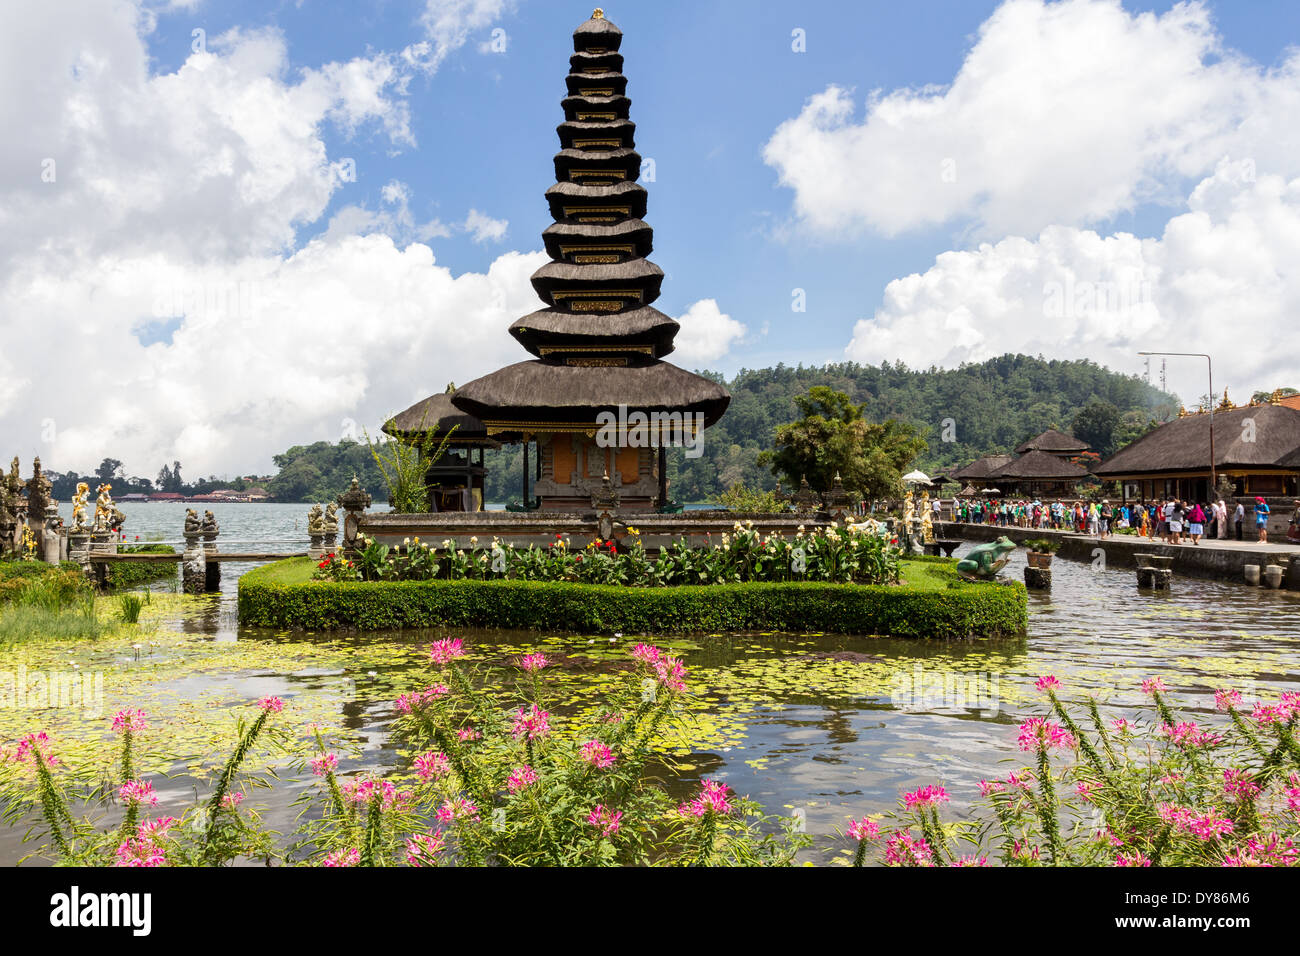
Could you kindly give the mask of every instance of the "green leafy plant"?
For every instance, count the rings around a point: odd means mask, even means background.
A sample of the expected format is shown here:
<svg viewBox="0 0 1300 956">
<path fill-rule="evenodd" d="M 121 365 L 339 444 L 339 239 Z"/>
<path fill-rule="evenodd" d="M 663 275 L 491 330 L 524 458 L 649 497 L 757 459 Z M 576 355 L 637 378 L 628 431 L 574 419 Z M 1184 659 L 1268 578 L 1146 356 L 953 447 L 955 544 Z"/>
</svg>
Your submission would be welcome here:
<svg viewBox="0 0 1300 956">
<path fill-rule="evenodd" d="M 425 430 L 423 418 L 418 432 L 410 436 L 379 443 L 372 441 L 368 433 L 364 434 L 370 453 L 388 488 L 390 505 L 397 513 L 427 513 L 430 507 L 429 494 L 426 479 L 428 469 L 442 457 L 459 425 L 454 425 L 440 441 L 436 441 L 436 432 Z M 392 429 L 395 423 L 390 418 L 384 427 Z"/>
</svg>

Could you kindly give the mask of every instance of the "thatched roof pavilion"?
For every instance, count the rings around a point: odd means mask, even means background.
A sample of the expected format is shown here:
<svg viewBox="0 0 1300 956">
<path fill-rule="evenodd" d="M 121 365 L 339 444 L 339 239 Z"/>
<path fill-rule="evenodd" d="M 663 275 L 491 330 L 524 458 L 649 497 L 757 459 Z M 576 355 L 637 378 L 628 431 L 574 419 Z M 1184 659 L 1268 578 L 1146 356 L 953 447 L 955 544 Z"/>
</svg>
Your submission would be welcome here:
<svg viewBox="0 0 1300 956">
<path fill-rule="evenodd" d="M 1014 450 L 1020 455 L 1035 451 L 1046 452 L 1061 458 L 1070 458 L 1089 451 L 1090 447 L 1087 443 L 1054 428 L 1050 428 L 1039 435 L 1023 443 Z"/>
<path fill-rule="evenodd" d="M 598 11 L 575 31 L 563 106 L 565 121 L 557 127 L 561 150 L 553 157 L 556 182 L 545 194 L 554 223 L 542 235 L 551 261 L 532 275 L 533 287 L 547 308 L 516 320 L 509 332 L 537 359 L 512 365 L 465 384 L 450 398 L 455 407 L 481 421 L 488 437 L 525 443 L 525 500 L 529 498 L 528 442 L 538 443 L 538 506 L 548 509 L 588 508 L 611 492 L 622 510 L 644 510 L 666 504 L 664 440 L 690 441 L 721 417 L 731 398 L 723 386 L 662 361 L 672 350 L 679 323 L 651 306 L 660 293 L 664 272 L 645 257 L 653 250 L 653 233 L 646 221 L 646 190 L 637 183 L 642 159 L 635 149 L 635 124 L 630 121 L 619 29 Z M 649 433 L 622 426 L 637 413 L 657 417 Z M 625 412 L 613 441 L 602 427 L 604 413 L 616 413 Z"/>
</svg>

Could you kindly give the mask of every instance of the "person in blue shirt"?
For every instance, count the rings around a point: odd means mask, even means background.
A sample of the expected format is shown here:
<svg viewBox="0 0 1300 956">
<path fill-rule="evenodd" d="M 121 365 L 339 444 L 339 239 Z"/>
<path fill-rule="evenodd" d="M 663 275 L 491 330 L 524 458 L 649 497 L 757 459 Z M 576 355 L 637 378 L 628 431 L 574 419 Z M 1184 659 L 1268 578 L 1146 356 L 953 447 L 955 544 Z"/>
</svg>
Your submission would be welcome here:
<svg viewBox="0 0 1300 956">
<path fill-rule="evenodd" d="M 1268 505 L 1263 497 L 1256 497 L 1256 502 L 1254 507 L 1254 511 L 1259 543 L 1267 543 L 1267 522 L 1270 510 Z"/>
</svg>

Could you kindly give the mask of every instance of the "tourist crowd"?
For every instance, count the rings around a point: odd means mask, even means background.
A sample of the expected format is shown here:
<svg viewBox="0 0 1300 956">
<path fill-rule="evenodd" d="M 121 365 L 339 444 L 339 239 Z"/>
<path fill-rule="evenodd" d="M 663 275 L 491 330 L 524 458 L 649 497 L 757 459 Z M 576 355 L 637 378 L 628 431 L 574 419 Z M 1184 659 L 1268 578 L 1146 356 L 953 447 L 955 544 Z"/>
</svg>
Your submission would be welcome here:
<svg viewBox="0 0 1300 956">
<path fill-rule="evenodd" d="M 1105 537 L 1121 532 L 1159 539 L 1168 544 L 1199 543 L 1202 537 L 1243 541 L 1245 534 L 1252 530 L 1259 542 L 1267 542 L 1266 527 L 1270 509 L 1264 498 L 1257 498 L 1249 514 L 1241 501 L 1230 507 L 1221 499 L 1208 503 L 1171 498 L 1163 500 L 1113 503 L 1108 500 L 1072 502 L 1029 500 L 969 500 L 960 498 L 953 501 L 953 512 L 957 521 L 997 526 L 1068 531 Z M 1300 515 L 1300 502 L 1296 502 L 1296 514 Z M 1297 527 L 1293 517 L 1292 531 Z"/>
</svg>

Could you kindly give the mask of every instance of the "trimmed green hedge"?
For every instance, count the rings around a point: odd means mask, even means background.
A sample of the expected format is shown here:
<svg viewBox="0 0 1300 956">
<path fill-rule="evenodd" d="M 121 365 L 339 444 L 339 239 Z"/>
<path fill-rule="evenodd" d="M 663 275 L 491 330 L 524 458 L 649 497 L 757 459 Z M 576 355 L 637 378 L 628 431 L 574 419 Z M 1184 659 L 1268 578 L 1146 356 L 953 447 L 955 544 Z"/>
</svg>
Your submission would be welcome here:
<svg viewBox="0 0 1300 956">
<path fill-rule="evenodd" d="M 505 580 L 441 580 L 417 582 L 282 583 L 284 572 L 273 563 L 241 576 L 238 589 L 239 620 L 242 625 L 313 630 L 348 628 L 369 630 L 455 626 L 570 632 L 652 634 L 753 631 L 826 632 L 937 638 L 993 637 L 1023 634 L 1027 625 L 1027 596 L 1023 583 L 975 584 L 954 580 L 944 589 L 811 583 L 766 583 L 648 588 Z"/>
<path fill-rule="evenodd" d="M 178 573 L 178 565 L 171 562 L 112 562 L 107 565 L 107 586 L 116 589 L 130 589 L 145 584 L 170 578 L 176 580 Z M 140 544 L 131 546 L 123 545 L 119 546 L 119 553 L 142 553 L 175 554 L 173 546 L 161 544 Z"/>
</svg>

